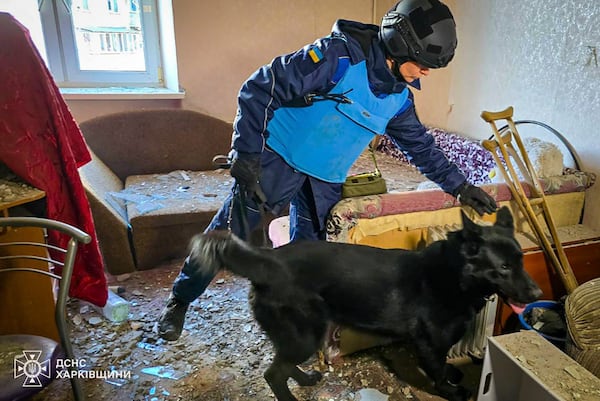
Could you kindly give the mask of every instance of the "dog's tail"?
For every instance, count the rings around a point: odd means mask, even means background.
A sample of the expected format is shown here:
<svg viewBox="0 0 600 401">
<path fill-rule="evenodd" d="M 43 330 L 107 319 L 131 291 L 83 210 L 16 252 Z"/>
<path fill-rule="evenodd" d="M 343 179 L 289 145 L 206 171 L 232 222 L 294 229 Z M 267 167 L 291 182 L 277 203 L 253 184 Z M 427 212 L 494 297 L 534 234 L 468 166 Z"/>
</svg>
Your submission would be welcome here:
<svg viewBox="0 0 600 401">
<path fill-rule="evenodd" d="M 285 274 L 278 261 L 269 254 L 269 250 L 251 246 L 228 231 L 212 231 L 207 233 L 196 235 L 191 241 L 190 261 L 198 270 L 207 274 L 215 275 L 220 269 L 226 269 L 236 274 L 248 278 L 253 284 L 263 284 L 268 283 L 273 274 Z"/>
</svg>

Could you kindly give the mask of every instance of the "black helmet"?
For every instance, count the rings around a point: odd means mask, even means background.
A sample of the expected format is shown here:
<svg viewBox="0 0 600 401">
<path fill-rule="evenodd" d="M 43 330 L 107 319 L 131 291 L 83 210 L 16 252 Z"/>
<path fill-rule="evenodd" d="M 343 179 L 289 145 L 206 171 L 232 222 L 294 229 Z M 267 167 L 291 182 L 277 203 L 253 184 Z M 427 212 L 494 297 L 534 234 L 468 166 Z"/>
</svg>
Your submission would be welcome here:
<svg viewBox="0 0 600 401">
<path fill-rule="evenodd" d="M 445 67 L 453 57 L 457 43 L 456 26 L 452 15 L 447 6 L 437 0 L 400 0 L 382 19 L 379 36 L 383 42 L 390 57 L 400 63 L 411 60 L 430 68 L 438 68 Z"/>
</svg>

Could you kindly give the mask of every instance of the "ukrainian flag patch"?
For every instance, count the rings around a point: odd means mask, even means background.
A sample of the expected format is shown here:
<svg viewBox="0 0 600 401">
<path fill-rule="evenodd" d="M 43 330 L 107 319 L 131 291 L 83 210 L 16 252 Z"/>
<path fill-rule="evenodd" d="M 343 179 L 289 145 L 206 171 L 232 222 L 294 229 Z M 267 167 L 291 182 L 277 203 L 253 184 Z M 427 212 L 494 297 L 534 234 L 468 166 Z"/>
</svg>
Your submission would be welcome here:
<svg viewBox="0 0 600 401">
<path fill-rule="evenodd" d="M 323 59 L 323 55 L 320 50 L 316 47 L 312 47 L 308 52 L 308 54 L 312 60 L 315 64 L 322 60 Z"/>
</svg>

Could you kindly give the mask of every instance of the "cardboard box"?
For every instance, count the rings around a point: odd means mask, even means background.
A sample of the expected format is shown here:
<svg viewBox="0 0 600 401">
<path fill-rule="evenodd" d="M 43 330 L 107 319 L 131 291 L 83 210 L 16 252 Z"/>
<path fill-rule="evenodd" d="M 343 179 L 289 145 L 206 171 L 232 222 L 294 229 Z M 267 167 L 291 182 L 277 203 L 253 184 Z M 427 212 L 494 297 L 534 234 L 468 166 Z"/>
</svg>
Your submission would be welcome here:
<svg viewBox="0 0 600 401">
<path fill-rule="evenodd" d="M 595 401 L 600 400 L 600 379 L 584 368 L 536 332 L 532 331 L 523 331 L 489 338 L 481 376 L 479 392 L 477 401 Z"/>
</svg>

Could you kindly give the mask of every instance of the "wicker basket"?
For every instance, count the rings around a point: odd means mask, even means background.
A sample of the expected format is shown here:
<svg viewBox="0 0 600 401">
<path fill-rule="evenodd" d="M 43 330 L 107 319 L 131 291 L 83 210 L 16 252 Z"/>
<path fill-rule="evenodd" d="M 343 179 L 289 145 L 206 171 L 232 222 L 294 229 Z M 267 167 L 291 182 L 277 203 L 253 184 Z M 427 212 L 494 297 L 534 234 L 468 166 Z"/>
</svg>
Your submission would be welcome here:
<svg viewBox="0 0 600 401">
<path fill-rule="evenodd" d="M 565 314 L 568 330 L 568 334 L 566 346 L 566 351 L 571 357 L 588 370 L 598 377 L 600 377 L 600 278 L 595 278 L 577 287 L 567 298 L 565 305 Z"/>
</svg>

